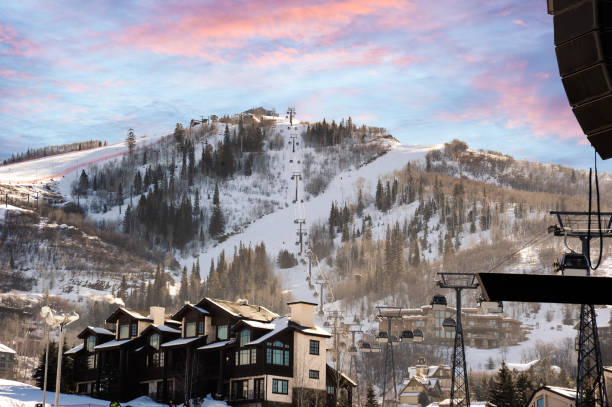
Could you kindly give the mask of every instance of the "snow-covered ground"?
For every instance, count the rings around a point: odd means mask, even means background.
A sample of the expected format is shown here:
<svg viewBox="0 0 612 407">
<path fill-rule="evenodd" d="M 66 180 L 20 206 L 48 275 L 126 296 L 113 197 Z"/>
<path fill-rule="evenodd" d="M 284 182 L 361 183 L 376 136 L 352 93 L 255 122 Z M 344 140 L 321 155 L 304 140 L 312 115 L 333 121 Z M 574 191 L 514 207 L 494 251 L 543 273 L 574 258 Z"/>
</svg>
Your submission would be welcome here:
<svg viewBox="0 0 612 407">
<path fill-rule="evenodd" d="M 41 403 L 43 392 L 39 388 L 19 382 L 4 379 L 0 379 L 0 407 L 35 407 L 36 403 Z M 60 393 L 59 406 L 64 407 L 108 407 L 109 401 L 94 398 L 86 396 Z M 166 407 L 166 404 L 157 403 L 148 397 L 144 396 L 122 404 L 134 407 Z M 226 407 L 229 405 L 224 402 L 214 400 L 208 396 L 202 404 L 202 407 Z M 46 397 L 46 406 L 50 407 L 54 406 L 55 392 L 47 392 Z"/>
</svg>

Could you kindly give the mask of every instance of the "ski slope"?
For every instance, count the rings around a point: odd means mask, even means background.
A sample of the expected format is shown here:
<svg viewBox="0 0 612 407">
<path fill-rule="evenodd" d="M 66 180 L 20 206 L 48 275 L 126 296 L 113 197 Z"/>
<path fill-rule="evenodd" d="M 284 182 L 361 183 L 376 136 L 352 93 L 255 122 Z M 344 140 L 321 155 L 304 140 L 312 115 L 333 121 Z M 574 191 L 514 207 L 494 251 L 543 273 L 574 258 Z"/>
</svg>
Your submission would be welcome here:
<svg viewBox="0 0 612 407">
<path fill-rule="evenodd" d="M 0 166 L 0 183 L 13 184 L 36 184 L 59 179 L 72 172 L 76 172 L 93 164 L 99 163 L 123 156 L 128 153 L 128 148 L 125 141 L 119 143 L 81 151 L 75 151 L 7 165 Z M 136 139 L 136 148 L 139 149 L 161 142 L 164 137 L 154 136 L 152 137 L 143 137 Z"/>
</svg>

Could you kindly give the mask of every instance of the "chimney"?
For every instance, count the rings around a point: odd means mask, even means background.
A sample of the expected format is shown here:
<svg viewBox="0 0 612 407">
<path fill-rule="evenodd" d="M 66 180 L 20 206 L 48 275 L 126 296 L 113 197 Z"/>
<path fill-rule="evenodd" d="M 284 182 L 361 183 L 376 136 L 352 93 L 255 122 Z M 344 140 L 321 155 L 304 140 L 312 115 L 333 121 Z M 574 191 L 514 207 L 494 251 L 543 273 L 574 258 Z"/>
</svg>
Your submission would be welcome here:
<svg viewBox="0 0 612 407">
<path fill-rule="evenodd" d="M 305 327 L 314 327 L 314 310 L 317 305 L 318 304 L 314 303 L 303 301 L 295 301 L 287 304 L 290 308 L 290 320 L 293 322 Z"/>
<path fill-rule="evenodd" d="M 156 325 L 163 325 L 165 321 L 165 308 L 163 307 L 151 306 L 150 309 L 150 316 L 153 320 L 153 324 Z"/>
</svg>

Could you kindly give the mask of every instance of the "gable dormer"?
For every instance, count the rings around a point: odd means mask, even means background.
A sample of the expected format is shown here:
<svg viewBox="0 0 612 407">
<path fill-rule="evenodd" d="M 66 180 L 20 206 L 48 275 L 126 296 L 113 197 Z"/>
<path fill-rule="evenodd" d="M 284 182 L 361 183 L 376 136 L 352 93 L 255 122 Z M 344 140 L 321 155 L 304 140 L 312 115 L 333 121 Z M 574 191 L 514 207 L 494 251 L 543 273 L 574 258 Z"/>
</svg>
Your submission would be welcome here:
<svg viewBox="0 0 612 407">
<path fill-rule="evenodd" d="M 153 323 L 153 319 L 142 315 L 134 311 L 128 310 L 125 308 L 121 307 L 116 310 L 106 319 L 106 323 L 115 324 L 115 340 L 125 340 L 134 338 L 140 335 L 141 332 Z"/>
<path fill-rule="evenodd" d="M 189 338 L 205 336 L 209 334 L 211 330 L 211 321 L 210 314 L 205 308 L 187 303 L 176 313 L 172 317 L 173 320 L 181 321 L 181 338 Z"/>
</svg>

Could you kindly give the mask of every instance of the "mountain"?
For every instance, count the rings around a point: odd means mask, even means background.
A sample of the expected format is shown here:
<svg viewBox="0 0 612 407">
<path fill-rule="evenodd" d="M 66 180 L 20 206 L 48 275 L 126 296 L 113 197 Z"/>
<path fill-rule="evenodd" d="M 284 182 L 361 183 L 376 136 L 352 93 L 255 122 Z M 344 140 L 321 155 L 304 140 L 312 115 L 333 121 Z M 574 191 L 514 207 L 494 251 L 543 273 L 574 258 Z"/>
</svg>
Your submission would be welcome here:
<svg viewBox="0 0 612 407">
<path fill-rule="evenodd" d="M 442 293 L 435 284 L 437 271 L 466 271 L 551 272 L 553 260 L 568 249 L 545 232 L 556 220 L 547 214 L 552 209 L 583 210 L 587 207 L 588 173 L 562 166 L 520 161 L 498 152 L 473 150 L 457 139 L 442 145 L 403 145 L 381 128 L 355 125 L 349 117 L 346 121 L 309 123 L 283 118 L 259 107 L 231 117 L 176 126 L 173 133 L 162 137 L 137 138 L 132 148 L 126 142 L 0 166 L 0 193 L 9 201 L 0 211 L 0 270 L 5 301 L 10 297 L 28 298 L 34 304 L 45 291 L 68 299 L 85 314 L 83 320 L 90 324 L 101 320 L 109 298 L 120 298 L 129 307 L 145 311 L 150 304 L 171 305 L 206 295 L 232 299 L 241 298 L 282 311 L 288 298 L 324 302 L 325 308 L 345 311 L 347 320 L 358 322 L 367 330 L 376 330 L 375 306 L 383 304 L 414 308 L 428 303 L 434 293 Z M 505 313 L 533 327 L 526 343 L 505 350 L 513 359 L 522 359 L 522 352 L 532 350 L 557 325 L 570 327 L 576 310 L 565 307 L 536 307 L 508 303 Z M 470 363 L 483 366 L 497 351 L 469 350 Z M 608 202 L 612 191 L 607 173 L 599 178 L 602 202 Z M 557 343 L 571 336 L 572 328 L 554 330 Z M 549 322 L 538 329 L 534 325 L 543 317 Z M 477 304 L 472 297 L 465 299 L 467 306 Z M 443 358 L 432 349 L 432 358 Z"/>
</svg>

